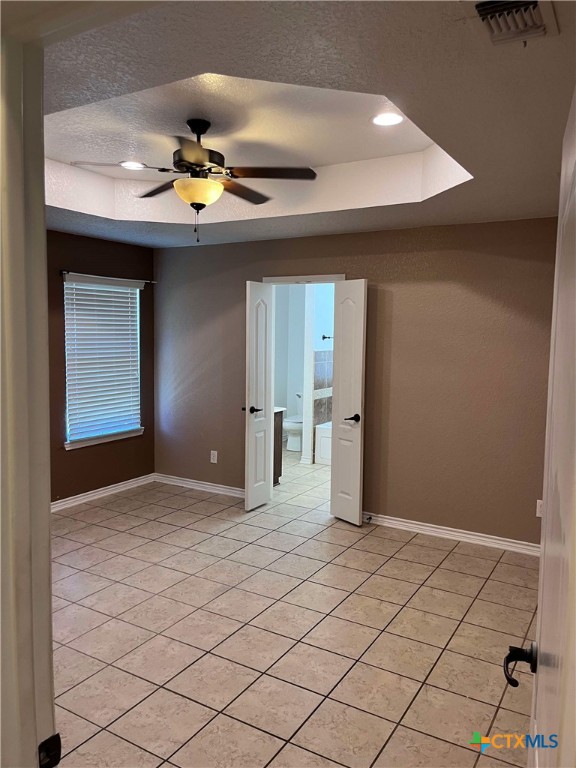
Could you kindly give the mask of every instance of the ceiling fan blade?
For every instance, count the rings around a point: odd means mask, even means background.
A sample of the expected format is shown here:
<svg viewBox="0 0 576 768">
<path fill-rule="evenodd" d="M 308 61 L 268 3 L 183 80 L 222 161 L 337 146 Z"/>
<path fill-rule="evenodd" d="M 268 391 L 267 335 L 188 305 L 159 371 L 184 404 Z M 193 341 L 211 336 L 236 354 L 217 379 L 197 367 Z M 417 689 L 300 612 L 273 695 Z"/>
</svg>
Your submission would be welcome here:
<svg viewBox="0 0 576 768">
<path fill-rule="evenodd" d="M 316 173 L 312 168 L 298 167 L 231 167 L 226 169 L 231 173 L 234 178 L 258 178 L 281 179 L 306 180 L 314 180 L 316 177 Z"/>
<path fill-rule="evenodd" d="M 209 152 L 197 142 L 193 141 L 178 136 L 175 137 L 179 144 L 182 159 L 190 164 L 199 165 L 203 165 L 209 161 Z"/>
<path fill-rule="evenodd" d="M 264 203 L 271 199 L 271 198 L 256 191 L 229 179 L 225 179 L 220 181 L 226 191 L 251 203 L 257 205 Z"/>
<path fill-rule="evenodd" d="M 154 188 L 150 190 L 146 193 L 138 197 L 143 198 L 147 198 L 154 197 L 167 191 L 171 190 L 173 187 L 173 181 L 169 181 Z"/>
</svg>

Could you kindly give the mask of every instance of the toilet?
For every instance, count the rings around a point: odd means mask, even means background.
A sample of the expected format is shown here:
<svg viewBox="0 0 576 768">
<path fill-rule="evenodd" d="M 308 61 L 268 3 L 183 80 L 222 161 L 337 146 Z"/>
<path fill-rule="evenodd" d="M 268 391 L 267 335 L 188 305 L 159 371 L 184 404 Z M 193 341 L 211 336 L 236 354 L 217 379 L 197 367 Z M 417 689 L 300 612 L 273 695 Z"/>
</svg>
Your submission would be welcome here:
<svg viewBox="0 0 576 768">
<path fill-rule="evenodd" d="M 302 432 L 303 428 L 302 405 L 302 393 L 296 393 L 297 403 L 297 414 L 295 415 L 289 416 L 283 420 L 283 427 L 288 436 L 287 449 L 290 451 L 301 452 L 302 448 Z"/>
</svg>

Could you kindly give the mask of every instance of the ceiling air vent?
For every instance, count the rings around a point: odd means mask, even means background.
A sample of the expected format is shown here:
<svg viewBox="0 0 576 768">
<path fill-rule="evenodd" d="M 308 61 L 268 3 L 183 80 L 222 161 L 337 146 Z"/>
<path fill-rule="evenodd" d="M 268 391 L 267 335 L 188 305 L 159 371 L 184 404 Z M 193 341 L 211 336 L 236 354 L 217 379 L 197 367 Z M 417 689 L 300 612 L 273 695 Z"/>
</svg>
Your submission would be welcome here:
<svg viewBox="0 0 576 768">
<path fill-rule="evenodd" d="M 552 6 L 550 2 L 543 3 L 536 0 L 520 0 L 498 1 L 487 0 L 476 4 L 475 7 L 478 14 L 488 32 L 493 43 L 497 44 L 522 41 L 551 34 L 559 34 Z"/>
</svg>

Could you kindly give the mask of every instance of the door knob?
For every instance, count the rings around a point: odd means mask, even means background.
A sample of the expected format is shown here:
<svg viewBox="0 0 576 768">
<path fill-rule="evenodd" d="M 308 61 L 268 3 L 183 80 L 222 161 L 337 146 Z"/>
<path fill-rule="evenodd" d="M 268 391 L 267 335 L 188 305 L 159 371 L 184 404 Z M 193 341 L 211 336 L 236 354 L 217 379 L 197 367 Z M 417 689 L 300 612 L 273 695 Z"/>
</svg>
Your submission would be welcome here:
<svg viewBox="0 0 576 768">
<path fill-rule="evenodd" d="M 537 643 L 533 641 L 529 649 L 513 646 L 509 646 L 509 653 L 504 657 L 503 667 L 505 676 L 508 683 L 511 687 L 519 687 L 519 681 L 513 677 L 509 670 L 509 665 L 514 662 L 524 662 L 530 664 L 530 671 L 534 674 L 537 670 L 537 664 L 538 654 Z"/>
<path fill-rule="evenodd" d="M 255 406 L 251 406 L 249 410 L 250 413 L 253 414 L 259 412 L 260 412 L 264 409 L 253 407 Z"/>
<path fill-rule="evenodd" d="M 343 420 L 347 420 L 354 421 L 355 423 L 359 423 L 361 419 L 360 415 L 356 413 L 352 417 L 348 417 Z"/>
</svg>

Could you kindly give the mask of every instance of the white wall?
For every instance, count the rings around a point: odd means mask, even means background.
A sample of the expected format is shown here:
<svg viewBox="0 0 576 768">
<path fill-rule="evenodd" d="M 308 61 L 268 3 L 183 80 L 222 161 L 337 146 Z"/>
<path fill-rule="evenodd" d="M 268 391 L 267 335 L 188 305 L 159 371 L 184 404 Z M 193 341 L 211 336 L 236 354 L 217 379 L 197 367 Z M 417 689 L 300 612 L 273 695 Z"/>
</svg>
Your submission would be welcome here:
<svg viewBox="0 0 576 768">
<path fill-rule="evenodd" d="M 275 406 L 287 407 L 287 415 L 292 416 L 298 412 L 297 392 L 302 392 L 303 388 L 304 362 L 304 327 L 305 285 L 277 285 L 276 289 L 275 368 Z"/>
</svg>

